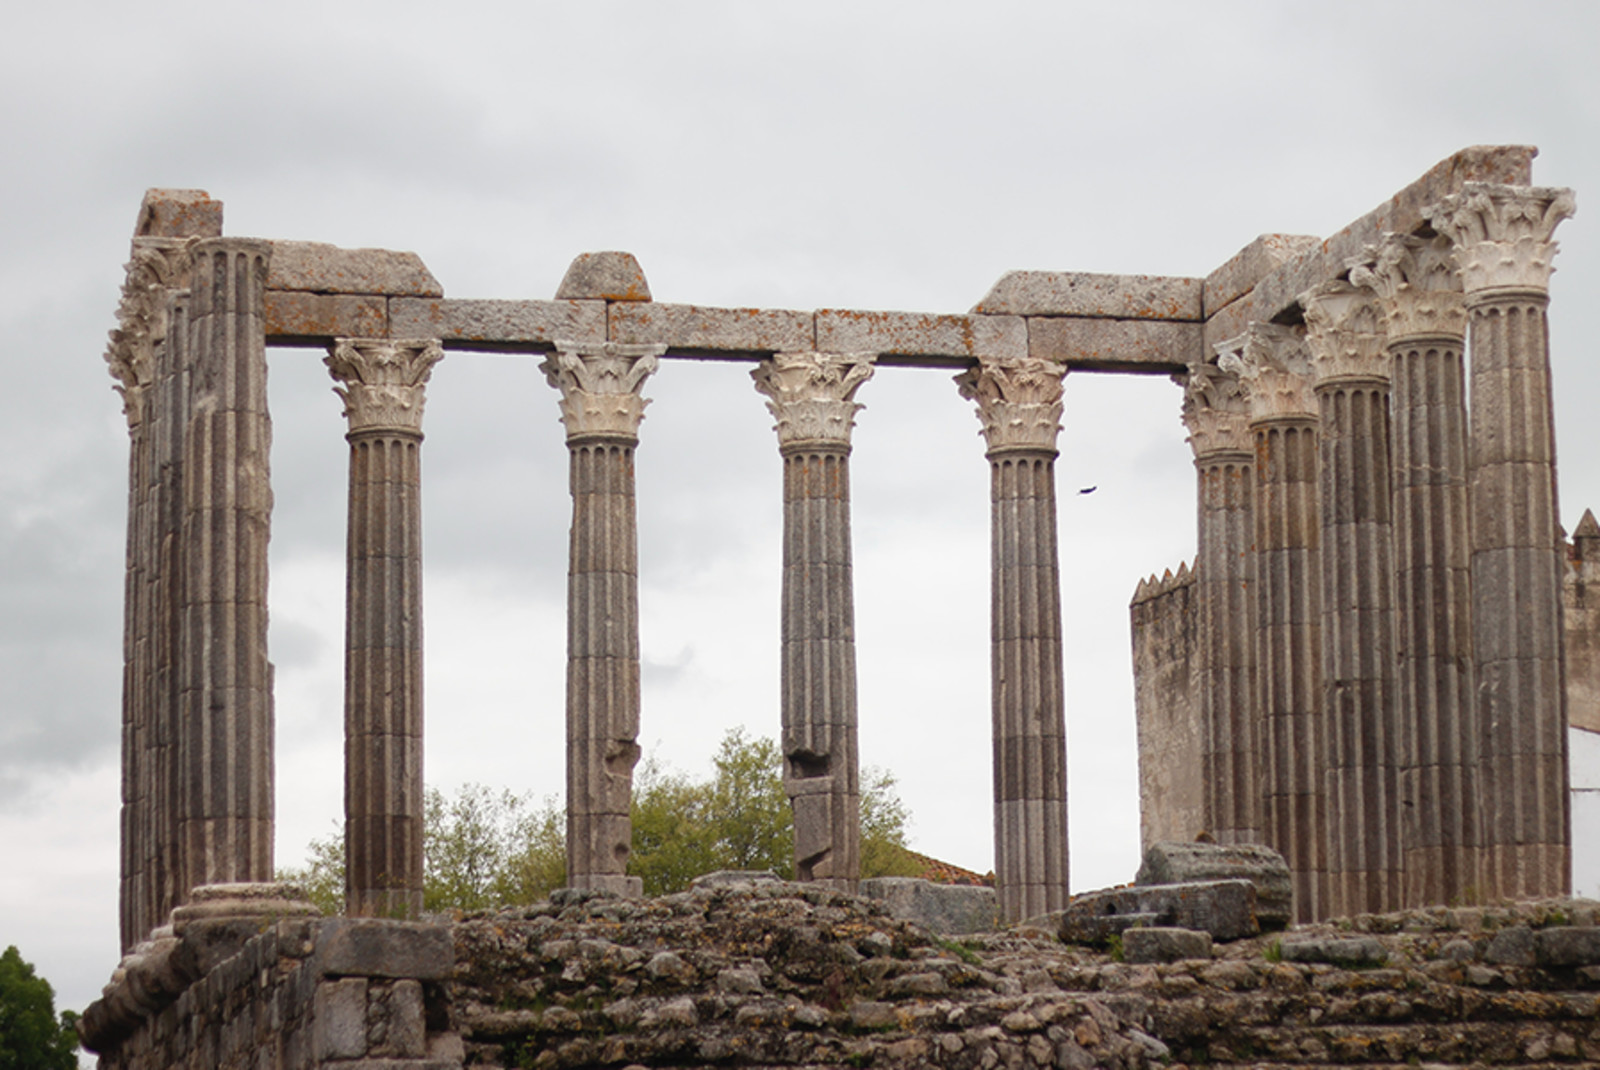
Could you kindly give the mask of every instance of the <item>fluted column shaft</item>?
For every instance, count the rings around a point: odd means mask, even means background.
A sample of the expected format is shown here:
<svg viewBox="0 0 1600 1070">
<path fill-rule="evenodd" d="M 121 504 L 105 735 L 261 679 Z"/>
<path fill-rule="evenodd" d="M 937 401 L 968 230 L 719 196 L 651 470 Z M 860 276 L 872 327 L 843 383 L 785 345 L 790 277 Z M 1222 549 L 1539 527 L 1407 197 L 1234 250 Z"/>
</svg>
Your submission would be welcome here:
<svg viewBox="0 0 1600 1070">
<path fill-rule="evenodd" d="M 558 352 L 542 365 L 550 384 L 562 392 L 561 406 L 570 457 L 570 486 L 573 500 L 568 591 L 567 744 L 567 853 L 569 886 L 639 894 L 641 881 L 625 874 L 631 843 L 631 776 L 640 754 L 638 743 L 640 696 L 636 521 L 633 456 L 646 401 L 638 393 L 664 347 L 558 343 Z"/>
<path fill-rule="evenodd" d="M 977 401 L 991 463 L 991 652 L 995 819 L 995 874 L 1002 918 L 1012 922 L 1063 908 L 1068 898 L 1068 842 L 1062 638 L 1054 470 L 1055 442 L 1060 426 L 1063 367 L 1039 359 L 985 362 L 957 379 L 964 395 Z"/>
<path fill-rule="evenodd" d="M 193 245 L 189 338 L 191 365 L 185 450 L 182 565 L 181 712 L 177 736 L 179 776 L 178 832 L 182 844 L 177 895 L 184 899 L 192 887 L 213 883 L 270 881 L 273 874 L 273 720 L 270 665 L 267 656 L 267 556 L 271 503 L 269 476 L 270 421 L 267 409 L 263 306 L 270 242 L 216 237 Z"/>
<path fill-rule="evenodd" d="M 1481 902 L 1480 858 L 1484 805 L 1474 678 L 1468 506 L 1467 423 L 1462 358 L 1466 322 L 1459 280 L 1448 240 L 1388 236 L 1352 274 L 1351 280 L 1371 287 L 1383 297 L 1391 372 L 1392 473 L 1397 620 L 1397 696 L 1405 759 L 1400 781 L 1405 906 Z"/>
<path fill-rule="evenodd" d="M 1262 824 L 1261 738 L 1255 687 L 1255 598 L 1252 586 L 1254 531 L 1254 450 L 1248 426 L 1248 406 L 1236 377 L 1209 363 L 1191 366 L 1185 392 L 1184 417 L 1195 454 L 1198 488 L 1198 547 L 1196 571 L 1200 625 L 1199 703 L 1202 726 L 1203 827 L 1220 843 L 1260 843 Z"/>
<path fill-rule="evenodd" d="M 327 360 L 331 374 L 344 385 L 335 388 L 345 402 L 350 447 L 345 678 L 345 805 L 346 913 L 353 916 L 417 917 L 423 907 L 423 678 L 420 474 L 421 422 L 427 379 L 443 352 L 436 341 L 338 340 Z"/>
<path fill-rule="evenodd" d="M 793 811 L 795 877 L 802 881 L 823 881 L 852 891 L 860 875 L 859 826 L 859 779 L 849 479 L 849 434 L 858 409 L 853 394 L 873 374 L 870 354 L 787 353 L 766 360 L 751 374 L 775 418 L 784 469 L 781 706 L 784 783 Z"/>
<path fill-rule="evenodd" d="M 1563 547 L 1558 525 L 1554 435 L 1546 311 L 1555 245 L 1551 238 L 1554 227 L 1574 210 L 1570 191 L 1469 183 L 1431 215 L 1434 226 L 1454 242 L 1470 319 L 1472 564 L 1474 643 L 1486 794 L 1485 892 L 1492 898 L 1561 895 L 1570 891 L 1570 818 L 1562 607 Z"/>
</svg>

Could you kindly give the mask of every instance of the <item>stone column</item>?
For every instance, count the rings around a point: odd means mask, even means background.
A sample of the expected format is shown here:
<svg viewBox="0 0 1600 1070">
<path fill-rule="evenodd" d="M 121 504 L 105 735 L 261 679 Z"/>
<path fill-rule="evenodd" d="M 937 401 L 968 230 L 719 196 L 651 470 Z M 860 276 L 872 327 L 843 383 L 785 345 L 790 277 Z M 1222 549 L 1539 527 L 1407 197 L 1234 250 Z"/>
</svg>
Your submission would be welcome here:
<svg viewBox="0 0 1600 1070">
<path fill-rule="evenodd" d="M 1012 922 L 1064 908 L 1068 897 L 1068 843 L 1062 642 L 1054 470 L 1066 367 L 1047 360 L 1029 359 L 985 360 L 955 379 L 963 396 L 976 402 L 991 465 L 992 539 L 991 655 L 995 817 L 995 868 L 1001 916 Z"/>
<path fill-rule="evenodd" d="M 1427 213 L 1433 227 L 1453 242 L 1471 325 L 1471 441 L 1473 626 L 1486 798 L 1485 895 L 1491 899 L 1562 895 L 1570 890 L 1570 830 L 1562 611 L 1562 540 L 1559 532 L 1547 320 L 1548 286 L 1556 247 L 1553 229 L 1575 210 L 1571 190 L 1469 183 Z"/>
<path fill-rule="evenodd" d="M 1223 369 L 1238 374 L 1252 404 L 1250 426 L 1255 446 L 1255 566 L 1257 606 L 1256 677 L 1262 744 L 1264 841 L 1282 854 L 1293 876 L 1296 920 L 1307 921 L 1324 916 L 1327 814 L 1319 757 L 1323 753 L 1320 615 L 1321 574 L 1317 492 L 1317 403 L 1312 393 L 1310 357 L 1300 333 L 1288 328 L 1256 323 L 1220 361 Z"/>
<path fill-rule="evenodd" d="M 1254 449 L 1249 425 L 1249 404 L 1236 375 L 1209 363 L 1191 365 L 1183 403 L 1183 417 L 1194 454 L 1198 480 L 1198 551 L 1196 569 L 1199 610 L 1201 762 L 1204 787 L 1203 828 L 1224 844 L 1260 842 L 1262 830 L 1261 734 L 1255 689 L 1255 599 L 1252 587 L 1254 531 Z"/>
<path fill-rule="evenodd" d="M 192 290 L 189 312 L 190 382 L 184 465 L 181 715 L 177 737 L 180 784 L 177 831 L 183 844 L 178 896 L 204 884 L 271 881 L 273 873 L 273 725 L 271 669 L 267 654 L 267 556 L 271 503 L 269 475 L 270 421 L 267 409 L 263 303 L 271 243 L 252 239 L 210 238 L 192 245 Z"/>
<path fill-rule="evenodd" d="M 570 455 L 570 485 L 574 503 L 568 591 L 567 750 L 567 850 L 569 886 L 641 894 L 640 878 L 625 876 L 631 841 L 631 790 L 633 769 L 639 757 L 639 666 L 636 527 L 633 456 L 646 402 L 640 392 L 665 346 L 557 342 L 557 352 L 541 365 L 550 384 L 561 392 L 561 409 Z"/>
<path fill-rule="evenodd" d="M 850 434 L 859 405 L 852 398 L 873 371 L 871 354 L 782 353 L 762 362 L 751 374 L 775 419 L 784 471 L 781 709 L 785 789 L 793 807 L 795 877 L 802 881 L 821 881 L 852 891 L 859 878 L 859 790 L 849 482 Z"/>
<path fill-rule="evenodd" d="M 1449 241 L 1390 235 L 1350 272 L 1352 282 L 1373 289 L 1383 300 L 1387 341 L 1391 358 L 1392 472 L 1398 630 L 1397 649 L 1398 708 L 1405 756 L 1400 782 L 1405 906 L 1481 902 L 1480 858 L 1484 804 L 1480 768 L 1480 744 L 1474 685 L 1466 410 L 1462 358 L 1467 317 Z"/>
<path fill-rule="evenodd" d="M 1329 916 L 1391 912 L 1403 906 L 1403 883 L 1400 778 L 1407 754 L 1396 705 L 1396 648 L 1389 397 L 1390 360 L 1381 327 L 1382 308 L 1374 291 L 1335 280 L 1301 295 L 1321 417 L 1318 432 L 1322 600 L 1323 756 L 1328 818 L 1328 898 L 1323 911 Z"/>
<path fill-rule="evenodd" d="M 423 907 L 423 722 L 420 461 L 425 384 L 443 353 L 438 340 L 376 340 L 340 338 L 326 360 L 345 406 L 350 447 L 345 684 L 345 803 L 346 913 L 353 916 L 418 917 Z"/>
</svg>

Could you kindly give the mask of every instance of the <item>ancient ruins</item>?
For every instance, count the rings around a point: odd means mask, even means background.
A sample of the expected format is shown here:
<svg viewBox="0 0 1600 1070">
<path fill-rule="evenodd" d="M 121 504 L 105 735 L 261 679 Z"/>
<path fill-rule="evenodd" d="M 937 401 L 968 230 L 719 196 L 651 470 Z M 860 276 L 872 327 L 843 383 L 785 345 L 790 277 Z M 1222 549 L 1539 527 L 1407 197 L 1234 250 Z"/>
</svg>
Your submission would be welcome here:
<svg viewBox="0 0 1600 1070">
<path fill-rule="evenodd" d="M 654 303 L 641 266 L 625 252 L 578 256 L 552 301 L 451 299 L 415 254 L 223 235 L 221 204 L 200 191 L 151 190 L 143 200 L 109 362 L 123 396 L 131 439 L 124 704 L 121 930 L 126 962 L 95 1027 L 104 1052 L 227 956 L 135 984 L 194 932 L 238 952 L 269 919 L 305 913 L 273 880 L 273 707 L 266 630 L 270 482 L 265 347 L 321 350 L 345 407 L 350 447 L 346 681 L 346 914 L 408 920 L 421 913 L 423 736 L 420 499 L 425 387 L 442 357 L 479 351 L 532 354 L 555 390 L 569 450 L 572 508 L 566 705 L 568 872 L 574 895 L 631 896 L 629 807 L 641 715 L 634 473 L 647 382 L 661 360 L 713 357 L 745 361 L 774 418 L 784 474 L 781 733 L 799 879 L 826 896 L 854 891 L 860 874 L 849 471 L 856 394 L 880 363 L 943 369 L 976 408 L 991 465 L 994 851 L 1000 918 L 1015 923 L 1068 905 L 1066 745 L 1054 468 L 1065 377 L 1077 372 L 1171 375 L 1195 456 L 1199 533 L 1196 563 L 1140 585 L 1133 607 L 1145 838 L 1270 845 L 1288 861 L 1297 920 L 1566 894 L 1571 868 L 1567 701 L 1595 705 L 1599 617 L 1585 592 L 1600 558 L 1600 530 L 1588 516 L 1569 550 L 1558 523 L 1546 309 L 1557 225 L 1574 211 L 1571 191 L 1532 186 L 1532 147 L 1464 149 L 1333 237 L 1261 236 L 1205 278 L 1010 272 L 967 314 L 718 308 Z M 361 962 L 385 1006 L 419 1003 L 427 927 L 395 919 L 352 929 L 324 926 L 249 954 L 319 962 Z M 315 1000 L 355 999 L 353 982 L 323 981 Z"/>
</svg>

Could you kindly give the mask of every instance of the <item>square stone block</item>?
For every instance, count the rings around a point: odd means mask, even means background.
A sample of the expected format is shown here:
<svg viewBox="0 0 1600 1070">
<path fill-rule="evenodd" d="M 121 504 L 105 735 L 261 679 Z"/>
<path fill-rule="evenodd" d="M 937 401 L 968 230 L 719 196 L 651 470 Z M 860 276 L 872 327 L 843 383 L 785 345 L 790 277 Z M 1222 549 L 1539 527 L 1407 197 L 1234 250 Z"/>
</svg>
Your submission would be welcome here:
<svg viewBox="0 0 1600 1070">
<path fill-rule="evenodd" d="M 325 982 L 318 986 L 314 1000 L 314 1049 L 319 1060 L 359 1058 L 367 1053 L 367 981 L 361 977 Z"/>
<path fill-rule="evenodd" d="M 382 919 L 336 918 L 323 923 L 316 954 L 317 969 L 325 976 L 387 977 L 431 980 L 441 978 L 454 964 L 454 946 L 448 926 Z"/>
</svg>

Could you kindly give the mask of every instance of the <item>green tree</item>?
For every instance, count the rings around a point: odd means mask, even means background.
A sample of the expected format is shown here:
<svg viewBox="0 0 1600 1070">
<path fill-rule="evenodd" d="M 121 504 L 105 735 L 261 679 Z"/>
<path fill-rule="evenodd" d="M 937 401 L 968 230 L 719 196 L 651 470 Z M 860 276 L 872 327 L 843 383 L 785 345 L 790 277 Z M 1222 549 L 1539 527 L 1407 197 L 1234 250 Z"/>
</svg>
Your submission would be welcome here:
<svg viewBox="0 0 1600 1070">
<path fill-rule="evenodd" d="M 16 946 L 9 946 L 0 958 L 0 1070 L 76 1070 L 78 1041 L 75 1012 L 65 1011 L 58 1018 L 54 1009 L 54 992 L 49 983 L 35 975 L 34 967 L 23 960 Z"/>
</svg>

